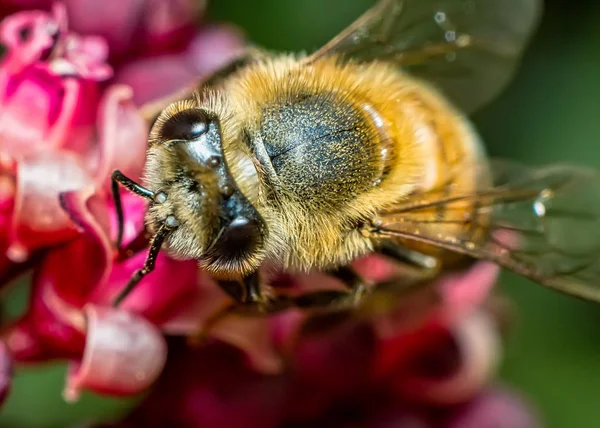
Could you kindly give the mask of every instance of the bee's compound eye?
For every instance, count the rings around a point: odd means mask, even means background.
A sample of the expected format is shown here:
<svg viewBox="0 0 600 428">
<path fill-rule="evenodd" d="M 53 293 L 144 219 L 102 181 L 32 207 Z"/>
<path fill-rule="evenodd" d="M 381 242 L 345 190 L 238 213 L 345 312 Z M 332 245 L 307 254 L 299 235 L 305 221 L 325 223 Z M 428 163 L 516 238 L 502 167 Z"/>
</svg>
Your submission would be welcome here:
<svg viewBox="0 0 600 428">
<path fill-rule="evenodd" d="M 197 139 L 203 134 L 207 132 L 209 123 L 209 119 L 205 112 L 199 109 L 189 109 L 175 113 L 165 121 L 161 128 L 161 137 L 166 140 L 177 140 L 192 141 Z"/>
</svg>

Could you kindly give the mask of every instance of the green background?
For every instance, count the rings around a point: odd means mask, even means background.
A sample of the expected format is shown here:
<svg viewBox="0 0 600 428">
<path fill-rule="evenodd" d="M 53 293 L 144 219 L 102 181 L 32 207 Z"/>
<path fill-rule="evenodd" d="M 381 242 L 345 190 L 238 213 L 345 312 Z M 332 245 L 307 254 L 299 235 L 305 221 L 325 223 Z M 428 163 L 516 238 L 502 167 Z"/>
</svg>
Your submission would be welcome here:
<svg viewBox="0 0 600 428">
<path fill-rule="evenodd" d="M 600 166 L 600 25 L 600 3 L 593 1 L 548 0 L 541 26 L 515 80 L 503 95 L 473 118 L 491 154 L 539 164 L 557 161 L 572 161 L 594 166 Z M 500 288 L 512 298 L 517 308 L 517 319 L 507 345 L 502 372 L 503 379 L 519 389 L 536 404 L 548 428 L 583 428 L 600 426 L 600 307 L 559 295 L 509 273 L 502 276 Z M 209 15 L 219 20 L 235 23 L 254 41 L 269 48 L 287 50 L 313 50 L 335 34 L 373 2 L 369 0 L 213 0 Z M 64 405 L 58 394 L 62 385 L 64 368 L 57 366 L 20 372 L 9 402 L 0 415 L 0 427 L 64 427 L 67 423 L 106 414 L 118 415 L 127 403 L 87 396 L 77 405 Z"/>
</svg>

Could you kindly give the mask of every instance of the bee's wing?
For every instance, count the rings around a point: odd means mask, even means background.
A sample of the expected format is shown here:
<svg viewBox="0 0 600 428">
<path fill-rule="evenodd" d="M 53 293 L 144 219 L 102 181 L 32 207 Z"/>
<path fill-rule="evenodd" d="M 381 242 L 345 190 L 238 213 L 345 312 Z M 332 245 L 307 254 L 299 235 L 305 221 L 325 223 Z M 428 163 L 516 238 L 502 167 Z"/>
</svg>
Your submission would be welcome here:
<svg viewBox="0 0 600 428">
<path fill-rule="evenodd" d="M 377 4 L 326 45 L 308 58 L 308 62 L 332 54 L 359 61 L 382 60 L 393 62 L 410 73 L 429 82 L 440 89 L 458 107 L 467 112 L 471 112 L 492 99 L 508 82 L 513 73 L 527 41 L 540 15 L 541 0 L 380 0 Z"/>
<path fill-rule="evenodd" d="M 371 227 L 374 238 L 392 237 L 431 245 L 477 258 L 489 260 L 551 288 L 589 300 L 600 302 L 600 171 L 578 167 L 556 165 L 539 168 L 526 167 L 505 161 L 492 161 L 493 185 L 470 194 L 437 198 L 438 193 L 398 205 L 382 214 L 382 218 Z M 441 237 L 430 224 L 454 224 L 466 232 L 480 232 L 479 239 L 472 239 L 470 233 Z M 438 208 L 438 216 L 432 216 L 432 208 Z"/>
</svg>

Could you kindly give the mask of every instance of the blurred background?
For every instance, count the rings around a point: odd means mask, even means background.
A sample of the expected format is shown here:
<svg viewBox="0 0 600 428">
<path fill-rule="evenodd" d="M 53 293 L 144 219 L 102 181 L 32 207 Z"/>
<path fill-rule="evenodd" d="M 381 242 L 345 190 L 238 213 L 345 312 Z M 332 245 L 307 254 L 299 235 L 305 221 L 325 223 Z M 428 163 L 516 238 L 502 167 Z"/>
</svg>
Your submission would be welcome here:
<svg viewBox="0 0 600 428">
<path fill-rule="evenodd" d="M 547 0 L 543 20 L 516 78 L 500 98 L 476 115 L 474 119 L 491 154 L 537 164 L 559 161 L 570 161 L 600 167 L 600 12 L 600 1 Z M 502 368 L 502 378 L 522 391 L 536 404 L 548 428 L 584 428 L 600 426 L 600 307 L 562 296 L 506 272 L 501 279 L 500 289 L 512 298 L 517 309 Z M 337 33 L 371 4 L 373 0 L 305 0 L 289 1 L 271 0 L 215 0 L 210 2 L 209 17 L 238 25 L 251 40 L 268 48 L 289 51 L 315 49 Z M 127 403 L 87 396 L 77 405 L 65 405 L 58 394 L 63 384 L 63 366 L 54 366 L 20 373 L 10 400 L 0 416 L 0 427 L 14 420 L 27 421 L 29 427 L 64 427 L 86 416 L 118 413 Z M 28 392 L 33 388 L 41 392 L 32 397 Z"/>
</svg>

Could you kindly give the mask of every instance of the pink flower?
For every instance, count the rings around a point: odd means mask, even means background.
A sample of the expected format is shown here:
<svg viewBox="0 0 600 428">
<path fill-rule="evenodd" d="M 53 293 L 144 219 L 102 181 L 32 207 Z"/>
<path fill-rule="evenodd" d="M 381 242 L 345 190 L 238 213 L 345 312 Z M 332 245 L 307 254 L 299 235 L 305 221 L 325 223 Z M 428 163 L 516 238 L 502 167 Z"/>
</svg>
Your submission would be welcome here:
<svg viewBox="0 0 600 428">
<path fill-rule="evenodd" d="M 69 16 L 73 23 L 73 29 L 82 34 L 95 34 L 104 38 L 109 45 L 112 58 L 117 59 L 123 59 L 124 55 L 134 53 L 155 55 L 158 53 L 171 52 L 185 47 L 187 41 L 195 30 L 196 20 L 204 9 L 205 1 L 175 0 L 141 0 L 129 1 L 109 0 L 100 4 L 94 0 L 66 0 Z"/>
<path fill-rule="evenodd" d="M 398 302 L 393 311 L 379 314 L 332 314 L 305 318 L 292 313 L 285 313 L 269 319 L 275 352 L 283 362 L 279 371 L 265 373 L 243 352 L 218 340 L 194 349 L 179 340 L 171 341 L 170 356 L 166 369 L 155 388 L 138 409 L 116 427 L 125 428 L 172 426 L 209 428 L 254 426 L 269 427 L 295 426 L 370 427 L 494 427 L 501 421 L 505 428 L 534 428 L 536 424 L 533 413 L 515 394 L 489 384 L 495 372 L 499 349 L 496 320 L 482 305 L 496 276 L 497 267 L 481 262 L 461 275 L 438 282 L 432 293 L 441 299 L 441 304 L 435 303 L 430 292 L 422 291 Z M 387 269 L 381 259 L 372 257 L 362 262 L 381 271 Z"/>
<path fill-rule="evenodd" d="M 62 196 L 63 206 L 82 233 L 67 244 L 51 251 L 36 269 L 29 309 L 24 317 L 13 326 L 6 341 L 15 359 L 21 362 L 31 362 L 59 358 L 73 360 L 73 369 L 69 374 L 65 396 L 69 399 L 75 399 L 80 389 L 85 387 L 111 394 L 132 394 L 146 388 L 159 374 L 166 357 L 166 348 L 161 334 L 154 325 L 162 325 L 175 317 L 198 297 L 196 262 L 176 262 L 162 255 L 157 262 L 157 269 L 124 303 L 120 310 L 110 309 L 111 302 L 135 270 L 142 266 L 146 255 L 143 234 L 143 218 L 145 203 L 132 195 L 124 195 L 126 221 L 124 243 L 127 249 L 117 254 L 112 245 L 116 224 L 113 204 L 109 197 L 70 191 Z"/>
<path fill-rule="evenodd" d="M 199 77 L 209 74 L 240 54 L 243 45 L 241 34 L 229 27 L 212 25 L 203 28 L 194 34 L 190 39 L 184 50 L 178 52 L 134 59 L 125 63 L 117 70 L 116 81 L 129 85 L 134 89 L 136 103 L 140 105 L 166 96 L 196 83 Z"/>
<path fill-rule="evenodd" d="M 117 221 L 112 199 L 107 195 L 81 191 L 64 193 L 61 197 L 63 207 L 81 233 L 66 244 L 49 252 L 35 269 L 29 307 L 25 315 L 10 327 L 4 339 L 16 361 L 30 363 L 60 358 L 72 361 L 64 396 L 70 400 L 76 399 L 81 388 L 114 395 L 131 395 L 146 389 L 160 373 L 166 358 L 166 349 L 161 332 L 180 335 L 190 335 L 200 330 L 204 320 L 227 301 L 225 295 L 212 280 L 198 270 L 196 261 L 176 261 L 160 253 L 155 269 L 116 310 L 110 308 L 111 303 L 133 273 L 142 266 L 147 255 L 147 246 L 143 218 L 146 207 L 145 201 L 132 194 L 123 193 L 123 204 L 125 217 L 123 251 L 117 253 L 112 244 L 116 234 Z M 268 333 L 262 320 L 239 323 L 231 330 L 226 322 L 215 330 L 213 336 L 243 348 L 259 369 L 269 371 L 279 368 L 278 362 L 260 346 L 271 347 L 265 340 Z"/>
<path fill-rule="evenodd" d="M 28 9 L 40 9 L 49 10 L 53 2 L 52 0 L 2 0 L 0 3 L 1 6 L 0 11 L 0 19 L 4 16 L 6 16 L 18 11 Z"/>
<path fill-rule="evenodd" d="M 117 167 L 132 177 L 139 177 L 144 160 L 147 132 L 146 123 L 132 103 L 132 90 L 128 86 L 108 83 L 113 69 L 106 62 L 108 52 L 105 42 L 97 37 L 81 37 L 68 31 L 64 8 L 57 6 L 52 12 L 26 11 L 7 17 L 0 25 L 0 38 L 8 49 L 0 64 L 0 212 L 1 274 L 5 279 L 11 272 L 11 263 L 26 261 L 32 252 L 61 243 L 68 242 L 47 254 L 37 266 L 30 309 L 6 336 L 7 343 L 16 361 L 38 361 L 53 358 L 68 358 L 83 362 L 82 370 L 73 373 L 72 392 L 76 391 L 78 383 L 87 382 L 101 389 L 106 386 L 100 380 L 80 375 L 97 354 L 88 351 L 84 356 L 84 343 L 91 344 L 101 353 L 115 344 L 102 342 L 107 325 L 114 325 L 113 331 L 145 337 L 147 346 L 164 347 L 162 338 L 147 321 L 137 317 L 129 331 L 115 328 L 124 324 L 125 315 L 93 306 L 97 302 L 107 304 L 109 296 L 89 296 L 90 288 L 110 274 L 122 276 L 111 280 L 121 282 L 138 266 L 131 263 L 112 270 L 113 252 L 108 237 L 92 219 L 82 204 L 89 201 L 97 214 L 107 216 L 110 172 Z M 58 199 L 64 193 L 66 204 L 76 205 L 84 219 L 65 212 Z M 133 204 L 138 226 L 144 206 Z M 92 337 L 84 336 L 90 330 L 100 333 Z M 88 228 L 83 235 L 77 227 Z M 129 384 L 121 387 L 126 394 Z"/>
<path fill-rule="evenodd" d="M 127 84 L 133 88 L 135 102 L 139 105 L 170 95 L 198 82 L 202 78 L 239 55 L 244 44 L 242 35 L 238 30 L 228 26 L 209 25 L 198 28 L 197 22 L 202 16 L 207 2 L 194 0 L 111 0 L 100 2 L 93 0 L 64 0 L 71 29 L 80 34 L 102 39 L 108 48 L 108 56 L 115 72 L 114 82 Z M 7 10 L 36 7 L 49 10 L 53 0 L 0 0 L 0 4 L 7 4 Z"/>
<path fill-rule="evenodd" d="M 107 42 L 112 58 L 120 58 L 134 51 L 139 52 L 157 53 L 182 47 L 187 37 L 194 31 L 196 18 L 201 14 L 205 2 L 185 0 L 158 0 L 110 1 L 101 3 L 93 0 L 64 0 L 72 30 L 83 35 L 94 35 L 102 37 Z M 2 9 L 0 13 L 10 14 L 17 10 L 28 10 L 33 9 L 50 10 L 56 0 L 1 0 Z"/>
<path fill-rule="evenodd" d="M 169 2 L 159 1 L 117 2 L 105 21 L 101 19 L 95 1 L 67 1 L 65 6 L 57 3 L 50 11 L 25 11 L 8 16 L 0 24 L 0 40 L 7 48 L 0 65 L 0 227 L 0 280 L 7 280 L 26 268 L 35 268 L 29 308 L 25 315 L 3 331 L 7 346 L 17 363 L 64 359 L 73 362 L 64 396 L 73 400 L 83 387 L 110 394 L 134 394 L 146 388 L 159 374 L 167 354 L 161 330 L 188 334 L 199 327 L 186 319 L 189 313 L 197 314 L 198 299 L 205 297 L 199 281 L 215 286 L 209 279 L 198 275 L 195 262 L 176 262 L 161 254 L 155 272 L 126 300 L 119 311 L 109 308 L 113 298 L 145 260 L 147 241 L 143 224 L 144 202 L 124 191 L 126 250 L 118 254 L 112 246 L 116 227 L 109 185 L 111 171 L 117 168 L 133 179 L 139 179 L 145 156 L 148 126 L 134 104 L 134 97 L 148 102 L 180 90 L 221 65 L 243 43 L 237 33 L 215 27 L 195 31 L 192 18 L 192 1 Z M 136 58 L 134 53 L 188 67 L 185 76 L 149 82 L 156 65 L 138 56 L 133 68 L 147 80 L 132 79 L 136 86 L 119 83 L 112 73 L 127 46 L 127 59 Z M 214 44 L 220 50 L 213 56 L 207 44 Z M 73 33 L 73 26 L 89 36 Z M 29 6 L 12 2 L 11 7 Z M 51 3 L 38 5 L 49 9 Z"/>
<path fill-rule="evenodd" d="M 80 37 L 67 31 L 64 9 L 56 6 L 52 14 L 44 12 L 22 12 L 6 18 L 0 26 L 0 37 L 8 49 L 0 64 L 0 170 L 2 216 L 0 220 L 3 252 L 13 263 L 27 260 L 31 252 L 76 236 L 76 230 L 58 203 L 58 193 L 103 185 L 111 168 L 118 167 L 127 169 L 130 174 L 139 175 L 142 166 L 146 131 L 146 125 L 133 107 L 131 90 L 123 86 L 105 87 L 104 81 L 111 76 L 111 68 L 106 62 L 106 46 L 100 38 Z M 127 147 L 117 158 L 114 148 L 124 143 Z"/>
</svg>

